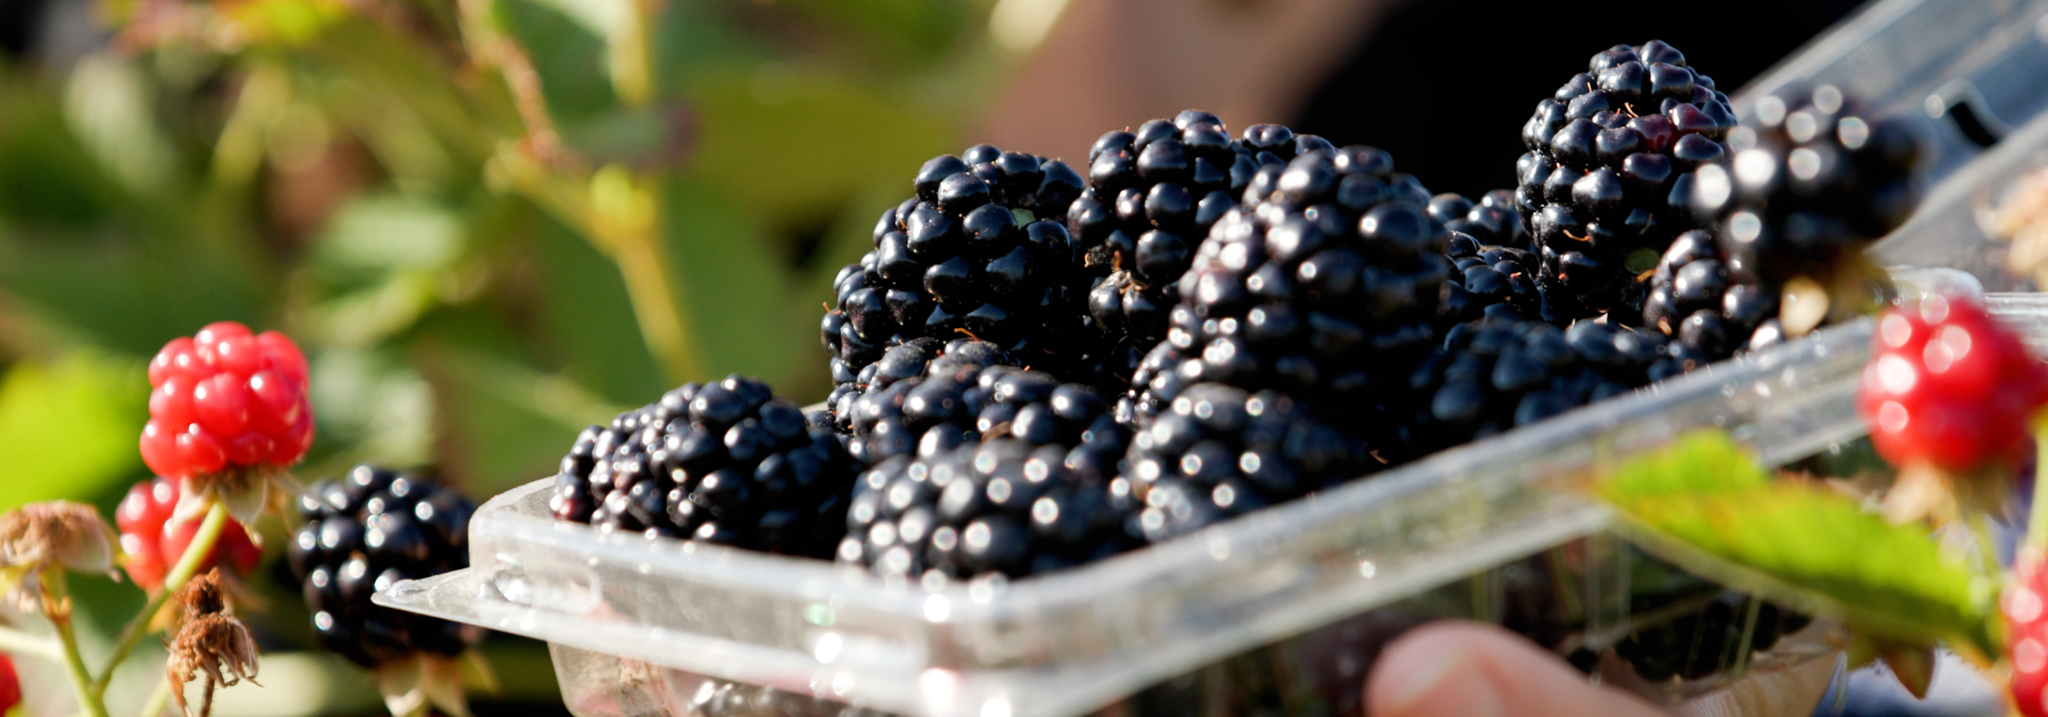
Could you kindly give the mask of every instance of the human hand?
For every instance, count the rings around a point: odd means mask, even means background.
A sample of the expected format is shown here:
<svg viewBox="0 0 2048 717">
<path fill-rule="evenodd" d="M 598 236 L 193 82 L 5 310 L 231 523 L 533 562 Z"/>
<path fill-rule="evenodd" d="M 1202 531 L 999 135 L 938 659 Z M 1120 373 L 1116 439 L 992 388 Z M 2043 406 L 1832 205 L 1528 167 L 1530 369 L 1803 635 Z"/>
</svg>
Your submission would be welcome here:
<svg viewBox="0 0 2048 717">
<path fill-rule="evenodd" d="M 1442 622 L 1421 627 L 1399 638 L 1382 653 L 1368 679 L 1366 698 L 1369 714 L 1379 717 L 1669 717 L 1669 713 L 1629 693 L 1595 685 L 1563 661 L 1500 627 L 1468 622 Z M 1817 660 L 1796 668 L 1756 675 L 1680 706 L 1676 712 L 1694 717 L 1774 717 L 1810 714 L 1833 673 L 1833 661 Z"/>
</svg>

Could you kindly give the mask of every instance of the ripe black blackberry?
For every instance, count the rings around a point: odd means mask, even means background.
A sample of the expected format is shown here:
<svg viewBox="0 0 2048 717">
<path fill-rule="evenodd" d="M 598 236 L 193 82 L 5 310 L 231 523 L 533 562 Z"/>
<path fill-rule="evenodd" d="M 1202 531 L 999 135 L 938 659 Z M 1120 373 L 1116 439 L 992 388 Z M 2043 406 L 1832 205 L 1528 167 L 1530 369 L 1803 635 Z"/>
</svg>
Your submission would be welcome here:
<svg viewBox="0 0 2048 717">
<path fill-rule="evenodd" d="M 1484 246 L 1495 246 L 1526 251 L 1530 249 L 1529 237 L 1514 206 L 1515 198 L 1514 190 L 1499 189 L 1486 192 L 1477 202 L 1456 193 L 1439 194 L 1431 198 L 1427 209 L 1431 217 L 1444 223 L 1449 231 L 1467 234 Z"/>
<path fill-rule="evenodd" d="M 1394 173 L 1391 155 L 1375 148 L 1357 146 L 1300 155 L 1285 167 L 1264 166 L 1245 190 L 1248 203 L 1220 219 L 1180 282 L 1181 301 L 1169 312 L 1167 341 L 1180 356 L 1177 366 L 1154 371 L 1133 411 L 1171 405 L 1177 387 L 1212 381 L 1255 391 L 1272 388 L 1297 398 L 1309 412 L 1352 431 L 1372 431 L 1383 401 L 1399 386 L 1435 342 L 1433 323 L 1450 266 L 1443 257 L 1450 233 L 1426 212 L 1431 195 L 1409 175 Z"/>
<path fill-rule="evenodd" d="M 1693 355 L 1674 355 L 1666 338 L 1656 333 L 1583 320 L 1564 330 L 1543 321 L 1492 317 L 1454 326 L 1439 349 L 1410 378 L 1414 411 L 1404 424 L 1404 446 L 1417 456 L 1532 423 L 1576 407 L 1621 394 L 1704 363 Z"/>
<path fill-rule="evenodd" d="M 1043 440 L 1022 427 L 1032 419 L 1019 415 L 1010 434 L 915 457 L 896 456 L 864 474 L 847 517 L 847 535 L 837 551 L 840 562 L 863 565 L 882 575 L 923 580 L 960 580 L 995 577 L 1020 578 L 1080 565 L 1125 551 L 1139 543 L 1128 532 L 1130 508 L 1110 492 L 1110 478 L 1122 440 Z"/>
<path fill-rule="evenodd" d="M 1079 338 L 1100 333 L 1087 325 L 1085 307 L 1087 284 L 1063 220 L 1073 199 L 1083 190 L 1083 178 L 1062 162 L 977 144 L 957 157 L 946 154 L 928 161 L 916 176 L 916 196 L 883 213 L 872 233 L 876 249 L 841 270 L 834 281 L 835 305 L 820 324 L 824 347 L 834 355 L 833 374 L 843 382 L 880 358 L 890 346 L 921 337 L 949 340 L 965 333 L 994 343 L 1026 363 L 1068 376 L 1092 376 L 1102 370 L 1100 348 Z"/>
<path fill-rule="evenodd" d="M 1689 208 L 1697 168 L 1725 162 L 1729 152 L 1720 140 L 1737 123 L 1726 96 L 1715 89 L 1711 79 L 1688 66 L 1685 56 L 1667 43 L 1654 40 L 1637 47 L 1619 45 L 1591 57 L 1588 71 L 1574 76 L 1549 99 L 1541 101 L 1521 132 L 1529 151 L 1517 161 L 1518 181 L 1515 203 L 1541 254 L 1544 281 L 1559 322 L 1588 317 L 1637 301 L 1643 291 L 1635 275 L 1648 269 L 1677 234 L 1701 226 Z"/>
<path fill-rule="evenodd" d="M 847 454 L 840 436 L 772 393 L 766 383 L 736 374 L 711 385 L 688 384 L 669 392 L 657 403 L 618 415 L 609 427 L 586 427 L 563 460 L 549 503 L 557 519 L 590 524 L 601 529 L 689 539 L 789 555 L 828 557 L 839 538 L 857 463 Z"/>
<path fill-rule="evenodd" d="M 1780 285 L 1773 285 L 1752 272 L 1732 270 L 1726 256 L 1718 249 L 1711 232 L 1695 229 L 1677 237 L 1658 263 L 1643 310 L 1643 326 L 1671 337 L 1711 361 L 1726 358 L 1741 350 L 1759 348 L 1780 342 L 1785 336 L 1779 317 Z"/>
<path fill-rule="evenodd" d="M 1728 165 L 1701 168 L 1693 207 L 1712 232 L 1686 235 L 1692 241 L 1674 242 L 1658 267 L 1644 311 L 1644 322 L 1717 359 L 1810 330 L 1812 325 L 1785 326 L 1778 318 L 1779 299 L 1789 283 L 1801 277 L 1834 296 L 1825 315 L 1805 317 L 1805 321 L 1835 319 L 1854 314 L 1864 301 L 1843 292 L 1860 292 L 1858 279 L 1869 270 L 1861 251 L 1905 221 L 1917 198 L 1913 174 L 1920 153 L 1915 139 L 1902 122 L 1872 118 L 1830 85 L 1812 91 L 1760 98 L 1751 117 L 1727 136 L 1733 159 Z"/>
<path fill-rule="evenodd" d="M 1366 474 L 1380 466 L 1365 443 L 1313 418 L 1286 394 L 1270 390 L 1253 393 L 1233 386 L 1200 382 L 1179 391 L 1167 410 L 1132 438 L 1127 472 L 1112 485 L 1112 494 L 1129 496 L 1144 506 L 1137 518 L 1138 531 L 1150 542 L 1164 541 L 1224 519 L 1292 499 Z"/>
<path fill-rule="evenodd" d="M 1488 315 L 1519 318 L 1538 318 L 1544 314 L 1543 297 L 1537 282 L 1540 266 L 1538 256 L 1530 252 L 1527 234 L 1513 207 L 1513 190 L 1492 190 L 1477 202 L 1453 192 L 1433 196 L 1428 206 L 1429 217 L 1444 224 L 1451 233 L 1445 257 L 1453 266 L 1451 276 L 1439 301 L 1437 324 L 1439 331 Z"/>
<path fill-rule="evenodd" d="M 402 580 L 425 578 L 468 566 L 467 528 L 474 504 L 457 492 L 410 473 L 399 473 L 367 465 L 356 467 L 339 481 L 315 483 L 298 501 L 303 523 L 287 548 L 289 564 L 300 581 L 320 645 L 370 669 L 417 652 L 456 657 L 482 637 L 482 629 L 372 605 L 370 596 Z"/>
<path fill-rule="evenodd" d="M 974 339 L 956 339 L 943 343 L 937 339 L 921 337 L 890 348 L 881 359 L 863 369 L 852 381 L 839 384 L 828 397 L 827 406 L 836 429 L 853 439 L 847 444 L 852 454 L 866 464 L 900 453 L 886 446 L 900 442 L 902 405 L 910 391 L 920 386 L 929 375 L 950 376 L 961 371 L 978 370 L 992 366 L 1016 366 L 1016 360 L 991 343 Z M 869 453 L 870 439 L 879 426 L 884 435 L 877 439 L 888 442 L 881 453 Z M 893 425 L 881 425 L 881 419 L 892 416 L 898 419 Z M 909 447 L 914 447 L 917 436 L 909 436 Z M 961 419 L 971 424 L 972 415 Z"/>
<path fill-rule="evenodd" d="M 968 360 L 986 355 L 959 347 L 929 362 L 924 375 L 879 386 L 851 401 L 847 412 L 852 441 L 849 448 L 873 466 L 898 456 L 934 457 L 960 446 L 1007 435 L 1038 445 L 1055 444 L 1090 448 L 1092 472 L 1113 474 L 1116 457 L 1121 454 L 1125 433 L 1112 416 L 1109 404 L 1092 388 L 1082 384 L 1062 383 L 1051 375 L 991 361 Z"/>
<path fill-rule="evenodd" d="M 1090 314 L 1114 343 L 1110 370 L 1127 380 L 1145 352 L 1165 336 L 1167 310 L 1178 301 L 1177 283 L 1211 226 L 1237 203 L 1261 166 L 1281 166 L 1302 152 L 1333 149 L 1329 142 L 1313 135 L 1298 135 L 1281 125 L 1253 125 L 1238 139 L 1231 139 L 1221 119 L 1207 112 L 1186 109 L 1171 120 L 1157 119 L 1141 124 L 1135 131 L 1119 130 L 1101 135 L 1089 152 L 1089 188 L 1070 206 L 1066 222 L 1094 282 L 1088 297 Z"/>
</svg>

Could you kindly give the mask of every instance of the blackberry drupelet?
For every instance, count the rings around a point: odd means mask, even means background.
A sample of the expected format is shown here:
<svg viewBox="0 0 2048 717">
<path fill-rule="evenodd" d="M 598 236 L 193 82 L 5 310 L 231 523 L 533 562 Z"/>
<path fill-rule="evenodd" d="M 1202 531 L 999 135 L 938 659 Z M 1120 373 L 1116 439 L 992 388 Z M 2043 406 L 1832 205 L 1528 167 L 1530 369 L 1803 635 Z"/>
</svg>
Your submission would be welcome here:
<svg viewBox="0 0 2048 717">
<path fill-rule="evenodd" d="M 1438 301 L 1436 324 L 1441 331 L 1447 331 L 1453 326 L 1487 316 L 1514 319 L 1537 319 L 1544 315 L 1544 298 L 1536 280 L 1539 270 L 1538 258 L 1525 250 L 1508 246 L 1488 245 L 1470 235 L 1453 230 L 1444 258 L 1452 264 L 1452 272 Z"/>
<path fill-rule="evenodd" d="M 1172 404 L 1177 387 L 1204 382 L 1224 383 L 1252 391 L 1272 388 L 1295 397 L 1307 411 L 1353 432 L 1386 428 L 1381 407 L 1435 342 L 1433 323 L 1451 265 L 1443 259 L 1450 233 L 1426 212 L 1431 195 L 1409 175 L 1394 173 L 1392 157 L 1379 149 L 1354 146 L 1302 154 L 1283 168 L 1264 166 L 1245 190 L 1248 202 L 1219 221 L 1180 283 L 1181 301 L 1169 313 L 1168 343 L 1181 355 L 1176 365 L 1155 370 L 1132 406 L 1135 422 L 1142 425 L 1149 412 Z"/>
<path fill-rule="evenodd" d="M 1122 449 L 1123 441 L 1040 441 L 1008 434 L 918 457 L 897 456 L 864 474 L 847 517 L 847 534 L 837 554 L 840 562 L 863 565 L 882 575 L 927 581 L 1025 577 L 1085 564 L 1135 547 L 1139 542 L 1129 533 L 1130 507 L 1110 490 L 1116 451 Z"/>
<path fill-rule="evenodd" d="M 1643 326 L 1668 336 L 1711 361 L 1726 358 L 1739 351 L 1772 345 L 1786 338 L 1779 317 L 1780 286 L 1767 282 L 1756 274 L 1731 269 L 1727 256 L 1718 249 L 1712 232 L 1695 230 L 1679 235 L 1660 260 L 1653 275 L 1650 292 L 1643 307 Z"/>
<path fill-rule="evenodd" d="M 790 555 L 828 558 L 843 529 L 843 515 L 858 465 L 822 417 L 809 418 L 758 380 L 735 374 L 713 385 L 686 384 L 665 394 L 659 402 L 618 415 L 609 427 L 586 427 L 563 462 L 549 503 L 557 519 L 591 524 L 603 530 L 682 538 Z"/>
<path fill-rule="evenodd" d="M 1084 183 L 1080 175 L 1062 162 L 977 144 L 959 156 L 943 155 L 927 162 L 916 176 L 916 196 L 884 212 L 873 231 L 875 249 L 840 271 L 834 281 L 835 305 L 820 324 L 823 344 L 834 356 L 833 373 L 843 384 L 894 345 L 920 337 L 948 340 L 965 334 L 991 342 L 1030 365 L 1091 381 L 1103 370 L 1101 349 L 1080 337 L 1101 334 L 1087 324 L 1085 307 L 1087 284 L 1063 220 Z"/>
<path fill-rule="evenodd" d="M 482 637 L 482 629 L 372 605 L 370 596 L 401 580 L 425 578 L 468 566 L 467 527 L 475 507 L 459 493 L 410 473 L 399 473 L 370 466 L 358 466 L 337 482 L 318 482 L 299 498 L 299 510 L 304 521 L 287 547 L 288 562 L 299 580 L 321 645 L 369 669 L 419 651 L 456 657 Z"/>
<path fill-rule="evenodd" d="M 1514 202 L 1542 257 L 1542 278 L 1559 323 L 1631 306 L 1644 291 L 1635 275 L 1648 270 L 1675 235 L 1702 226 L 1689 209 L 1697 169 L 1725 162 L 1729 152 L 1720 140 L 1737 123 L 1726 96 L 1715 89 L 1711 79 L 1688 66 L 1685 56 L 1667 43 L 1654 40 L 1637 47 L 1619 45 L 1591 57 L 1588 71 L 1577 75 L 1539 104 L 1523 128 L 1522 138 L 1529 151 L 1517 161 L 1518 185 Z"/>
<path fill-rule="evenodd" d="M 1231 139 L 1222 121 L 1208 112 L 1185 110 L 1171 120 L 1159 119 L 1143 123 L 1135 131 L 1121 130 L 1103 134 L 1089 151 L 1089 187 L 1069 208 L 1066 222 L 1094 282 L 1088 297 L 1090 314 L 1113 342 L 1111 370 L 1127 380 L 1146 351 L 1165 337 L 1167 310 L 1178 301 L 1177 282 L 1188 267 L 1194 251 L 1216 221 L 1233 208 L 1262 165 L 1282 166 L 1298 154 L 1333 147 L 1320 137 L 1296 134 L 1281 125 L 1253 125 L 1238 139 Z"/>
<path fill-rule="evenodd" d="M 1132 437 L 1126 474 L 1116 480 L 1111 493 L 1130 496 L 1144 506 L 1137 519 L 1139 532 L 1150 542 L 1164 541 L 1211 524 L 1365 475 L 1380 466 L 1365 443 L 1313 418 L 1286 394 L 1270 390 L 1251 393 L 1235 386 L 1199 382 L 1179 392 L 1165 412 Z"/>
</svg>

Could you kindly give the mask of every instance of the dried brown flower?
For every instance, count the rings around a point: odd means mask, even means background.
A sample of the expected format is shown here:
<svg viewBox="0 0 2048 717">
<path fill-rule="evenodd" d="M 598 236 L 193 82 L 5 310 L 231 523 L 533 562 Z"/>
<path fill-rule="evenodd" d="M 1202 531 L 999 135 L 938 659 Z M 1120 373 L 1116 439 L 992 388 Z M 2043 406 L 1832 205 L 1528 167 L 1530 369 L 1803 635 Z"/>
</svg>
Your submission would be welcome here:
<svg viewBox="0 0 2048 717">
<path fill-rule="evenodd" d="M 2012 245 L 2008 259 L 2010 271 L 2033 277 L 2038 285 L 2048 286 L 2048 167 L 2021 176 L 2013 186 L 2011 195 L 1996 209 L 1980 206 L 1980 224 L 1993 235 L 2009 240 Z"/>
<path fill-rule="evenodd" d="M 54 568 L 93 573 L 109 573 L 113 571 L 114 533 L 90 506 L 70 501 L 51 501 L 31 504 L 0 515 L 0 600 L 19 591 L 15 598 L 28 602 L 38 593 L 37 573 Z"/>
<path fill-rule="evenodd" d="M 169 645 L 170 658 L 166 668 L 166 677 L 173 686 L 172 695 L 185 717 L 208 717 L 213 693 L 217 687 L 233 686 L 245 679 L 255 685 L 258 667 L 255 642 L 246 625 L 226 611 L 226 602 L 218 568 L 190 582 L 178 597 L 184 617 L 182 626 Z M 204 692 L 196 713 L 186 702 L 183 687 L 199 677 L 204 676 Z"/>
</svg>

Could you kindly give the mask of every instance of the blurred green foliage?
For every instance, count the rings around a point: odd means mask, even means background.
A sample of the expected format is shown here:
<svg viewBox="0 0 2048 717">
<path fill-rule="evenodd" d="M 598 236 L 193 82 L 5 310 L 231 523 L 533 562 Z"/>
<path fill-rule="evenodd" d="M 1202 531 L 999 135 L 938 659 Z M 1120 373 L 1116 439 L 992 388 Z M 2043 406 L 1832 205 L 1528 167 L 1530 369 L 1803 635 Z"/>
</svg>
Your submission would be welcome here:
<svg viewBox="0 0 2048 717">
<path fill-rule="evenodd" d="M 111 508 L 130 484 L 147 477 L 135 447 L 147 410 L 146 362 L 165 341 L 220 319 L 288 332 L 311 358 L 319 440 L 297 475 L 309 483 L 358 462 L 433 467 L 478 499 L 548 475 L 580 427 L 653 399 L 671 385 L 740 371 L 765 378 L 797 402 L 821 400 L 829 384 L 815 332 L 833 271 L 864 252 L 874 215 L 909 194 L 909 179 L 925 158 L 953 150 L 983 88 L 1008 59 L 987 40 L 988 0 L 236 0 L 159 3 L 99 0 L 110 42 L 69 67 L 0 63 L 0 450 L 11 458 L 0 484 L 0 511 L 34 500 L 72 498 Z M 269 584 L 277 639 L 304 645 L 292 594 Z M 133 607 L 111 584 L 84 587 L 87 613 Z M 274 555 L 284 528 L 263 525 Z"/>
</svg>

